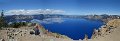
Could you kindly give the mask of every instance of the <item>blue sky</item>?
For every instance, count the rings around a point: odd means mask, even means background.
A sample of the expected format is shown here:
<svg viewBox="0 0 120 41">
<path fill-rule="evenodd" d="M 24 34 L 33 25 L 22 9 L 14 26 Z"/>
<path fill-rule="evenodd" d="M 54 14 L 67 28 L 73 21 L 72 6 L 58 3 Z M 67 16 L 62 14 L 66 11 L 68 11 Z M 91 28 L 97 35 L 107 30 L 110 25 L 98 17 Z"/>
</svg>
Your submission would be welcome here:
<svg viewBox="0 0 120 41">
<path fill-rule="evenodd" d="M 120 0 L 0 0 L 0 10 L 3 10 L 1 9 L 5 10 L 20 9 L 56 9 L 63 10 L 66 12 L 64 14 L 76 15 L 80 15 L 95 14 L 115 14 L 119 15 L 120 13 Z"/>
</svg>

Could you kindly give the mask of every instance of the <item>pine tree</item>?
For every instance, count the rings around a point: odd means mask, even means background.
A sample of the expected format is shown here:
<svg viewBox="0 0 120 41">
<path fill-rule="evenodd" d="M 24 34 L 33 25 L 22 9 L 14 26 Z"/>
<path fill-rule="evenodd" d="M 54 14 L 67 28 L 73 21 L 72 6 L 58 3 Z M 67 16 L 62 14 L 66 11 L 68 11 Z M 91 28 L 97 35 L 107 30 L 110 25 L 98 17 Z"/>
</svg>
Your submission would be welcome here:
<svg viewBox="0 0 120 41">
<path fill-rule="evenodd" d="M 4 10 L 2 10 L 1 15 L 1 17 L 4 17 Z"/>
<path fill-rule="evenodd" d="M 7 24 L 4 18 L 4 10 L 2 10 L 0 18 L 0 29 L 2 27 L 6 27 Z"/>
</svg>

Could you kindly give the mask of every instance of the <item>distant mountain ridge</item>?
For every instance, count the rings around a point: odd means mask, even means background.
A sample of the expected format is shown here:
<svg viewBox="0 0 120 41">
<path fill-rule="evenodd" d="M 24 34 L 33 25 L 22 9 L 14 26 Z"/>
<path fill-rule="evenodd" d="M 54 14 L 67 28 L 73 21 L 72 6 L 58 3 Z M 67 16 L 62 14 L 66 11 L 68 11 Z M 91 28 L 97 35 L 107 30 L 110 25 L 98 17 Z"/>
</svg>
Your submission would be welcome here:
<svg viewBox="0 0 120 41">
<path fill-rule="evenodd" d="M 48 18 L 78 18 L 79 20 L 79 18 L 92 19 L 105 19 L 110 17 L 111 18 L 120 18 L 120 16 L 118 15 L 68 15 L 54 14 L 38 14 L 36 15 L 13 15 L 5 16 L 5 18 L 7 21 L 8 22 L 18 22 L 23 21 L 30 22 L 30 20 L 35 19 L 42 20 Z"/>
</svg>

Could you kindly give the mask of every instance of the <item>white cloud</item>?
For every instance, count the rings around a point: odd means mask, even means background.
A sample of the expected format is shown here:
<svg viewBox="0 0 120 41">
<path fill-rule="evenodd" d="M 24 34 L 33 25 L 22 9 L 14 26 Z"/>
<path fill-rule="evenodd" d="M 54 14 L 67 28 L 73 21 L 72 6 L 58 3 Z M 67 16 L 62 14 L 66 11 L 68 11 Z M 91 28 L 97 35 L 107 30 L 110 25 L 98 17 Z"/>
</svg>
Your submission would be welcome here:
<svg viewBox="0 0 120 41">
<path fill-rule="evenodd" d="M 60 10 L 48 9 L 41 9 L 29 10 L 21 9 L 17 9 L 19 10 L 9 10 L 5 12 L 7 15 L 19 15 L 20 14 L 27 15 L 40 14 L 60 14 L 66 12 L 62 10 Z"/>
</svg>

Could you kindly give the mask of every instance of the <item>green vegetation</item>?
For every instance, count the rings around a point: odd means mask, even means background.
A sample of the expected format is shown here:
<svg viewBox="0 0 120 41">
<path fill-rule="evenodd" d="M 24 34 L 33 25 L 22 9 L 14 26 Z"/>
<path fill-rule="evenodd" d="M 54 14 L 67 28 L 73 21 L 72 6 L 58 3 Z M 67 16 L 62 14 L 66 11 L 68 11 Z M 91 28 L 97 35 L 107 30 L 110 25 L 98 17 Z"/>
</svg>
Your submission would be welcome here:
<svg viewBox="0 0 120 41">
<path fill-rule="evenodd" d="M 14 28 L 18 28 L 22 26 L 27 26 L 28 23 L 26 22 L 15 22 L 9 25 L 9 26 Z"/>
<path fill-rule="evenodd" d="M 28 23 L 26 22 L 15 22 L 9 25 L 8 24 L 5 19 L 3 10 L 2 10 L 0 18 L 0 29 L 3 27 L 9 27 L 18 28 L 22 26 L 27 26 Z"/>
<path fill-rule="evenodd" d="M 6 20 L 5 22 L 4 15 L 3 10 L 2 10 L 0 18 L 0 30 L 2 27 L 6 27 L 7 25 Z"/>
</svg>

